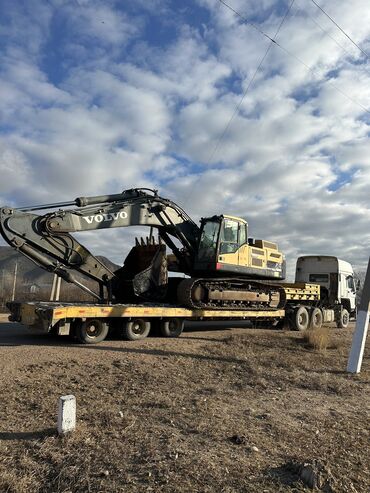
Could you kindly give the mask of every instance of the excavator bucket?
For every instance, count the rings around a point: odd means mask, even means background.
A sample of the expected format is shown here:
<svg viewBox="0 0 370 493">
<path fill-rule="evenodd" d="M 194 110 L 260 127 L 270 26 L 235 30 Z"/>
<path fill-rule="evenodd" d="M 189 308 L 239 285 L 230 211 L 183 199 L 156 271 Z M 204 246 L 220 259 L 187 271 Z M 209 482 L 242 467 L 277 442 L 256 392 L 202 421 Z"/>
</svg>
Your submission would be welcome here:
<svg viewBox="0 0 370 493">
<path fill-rule="evenodd" d="M 142 299 L 147 299 L 153 301 L 163 300 L 167 294 L 168 274 L 166 252 L 166 246 L 161 244 L 155 244 L 152 240 L 142 241 L 140 242 L 136 241 L 136 245 L 131 250 L 125 260 L 122 268 L 115 272 L 116 276 L 120 279 L 120 293 L 115 293 L 117 298 L 125 301 L 133 295 Z"/>
</svg>

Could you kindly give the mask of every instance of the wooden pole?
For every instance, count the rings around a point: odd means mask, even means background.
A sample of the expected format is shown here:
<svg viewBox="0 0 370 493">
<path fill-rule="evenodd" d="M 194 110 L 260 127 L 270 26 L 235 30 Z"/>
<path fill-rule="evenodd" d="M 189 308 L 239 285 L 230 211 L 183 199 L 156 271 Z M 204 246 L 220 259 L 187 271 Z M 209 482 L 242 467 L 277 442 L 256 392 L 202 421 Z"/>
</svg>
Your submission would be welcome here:
<svg viewBox="0 0 370 493">
<path fill-rule="evenodd" d="M 57 274 L 54 274 L 53 278 L 52 289 L 51 287 L 50 301 L 54 301 L 56 288 L 57 278 L 58 278 Z"/>
<path fill-rule="evenodd" d="M 5 306 L 5 273 L 4 268 L 1 272 L 1 276 L 0 295 L 0 306 Z"/>
<path fill-rule="evenodd" d="M 14 301 L 15 299 L 16 281 L 17 279 L 18 263 L 16 260 L 14 272 L 13 285 L 12 292 L 12 296 L 11 300 Z"/>
<path fill-rule="evenodd" d="M 358 311 L 355 330 L 353 335 L 352 344 L 347 365 L 347 372 L 352 373 L 359 373 L 361 369 L 369 322 L 370 285 L 370 257 L 369 260 L 360 303 Z"/>
<path fill-rule="evenodd" d="M 55 297 L 54 301 L 59 301 L 60 296 L 61 284 L 62 278 L 58 276 L 57 278 L 56 285 L 55 293 Z"/>
</svg>

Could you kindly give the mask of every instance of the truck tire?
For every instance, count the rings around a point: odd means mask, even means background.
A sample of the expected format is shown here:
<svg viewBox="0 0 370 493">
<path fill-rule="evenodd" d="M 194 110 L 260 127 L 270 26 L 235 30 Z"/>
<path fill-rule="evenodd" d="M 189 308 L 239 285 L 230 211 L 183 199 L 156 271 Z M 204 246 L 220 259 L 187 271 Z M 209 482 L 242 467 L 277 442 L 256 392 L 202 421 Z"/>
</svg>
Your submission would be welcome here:
<svg viewBox="0 0 370 493">
<path fill-rule="evenodd" d="M 129 341 L 133 341 L 140 340 L 146 338 L 149 334 L 151 326 L 149 321 L 142 319 L 133 319 L 125 323 L 123 329 L 123 338 Z"/>
<path fill-rule="evenodd" d="M 176 318 L 171 318 L 169 319 L 160 321 L 160 332 L 163 337 L 167 337 L 176 338 L 180 336 L 183 330 L 184 326 L 184 322 L 182 319 Z"/>
<path fill-rule="evenodd" d="M 310 318 L 307 310 L 304 306 L 300 306 L 294 309 L 292 323 L 293 321 L 293 330 L 299 331 L 303 331 L 307 330 L 309 326 Z"/>
<path fill-rule="evenodd" d="M 315 309 L 314 307 L 310 314 L 310 329 L 319 329 L 322 327 L 323 321 L 323 314 L 321 310 L 321 309 L 316 307 Z"/>
<path fill-rule="evenodd" d="M 340 328 L 345 329 L 348 327 L 349 321 L 349 313 L 346 309 L 342 309 L 340 313 L 339 318 L 337 321 L 337 327 Z"/>
<path fill-rule="evenodd" d="M 86 319 L 88 320 L 76 324 L 75 334 L 77 338 L 81 343 L 86 344 L 93 344 L 101 342 L 105 339 L 108 334 L 109 330 L 109 325 L 105 322 L 99 319 Z"/>
</svg>

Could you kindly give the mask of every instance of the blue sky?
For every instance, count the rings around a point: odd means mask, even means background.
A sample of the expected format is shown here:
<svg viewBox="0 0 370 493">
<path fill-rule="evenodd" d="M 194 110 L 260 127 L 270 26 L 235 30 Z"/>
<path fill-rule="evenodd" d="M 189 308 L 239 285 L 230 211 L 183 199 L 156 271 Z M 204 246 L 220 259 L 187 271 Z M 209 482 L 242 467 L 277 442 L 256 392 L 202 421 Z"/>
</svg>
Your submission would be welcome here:
<svg viewBox="0 0 370 493">
<path fill-rule="evenodd" d="M 136 186 L 152 186 L 181 205 L 197 220 L 201 216 L 224 212 L 245 217 L 250 225 L 250 236 L 275 239 L 286 253 L 291 272 L 297 255 L 315 253 L 339 255 L 363 269 L 369 255 L 370 218 L 368 192 L 370 179 L 369 113 L 363 108 L 370 108 L 369 60 L 308 0 L 296 0 L 279 34 L 278 42 L 311 68 L 311 72 L 277 46 L 273 46 L 220 144 L 216 145 L 270 42 L 258 32 L 244 23 L 217 0 L 172 1 L 56 0 L 0 0 L 0 203 L 18 205 L 74 199 L 78 196 L 111 193 Z M 321 5 L 369 54 L 370 50 L 370 10 L 367 0 L 345 2 L 322 0 Z M 275 32 L 290 1 L 230 0 L 229 4 L 270 36 Z M 85 235 L 83 242 L 93 250 L 120 262 L 137 229 Z"/>
</svg>

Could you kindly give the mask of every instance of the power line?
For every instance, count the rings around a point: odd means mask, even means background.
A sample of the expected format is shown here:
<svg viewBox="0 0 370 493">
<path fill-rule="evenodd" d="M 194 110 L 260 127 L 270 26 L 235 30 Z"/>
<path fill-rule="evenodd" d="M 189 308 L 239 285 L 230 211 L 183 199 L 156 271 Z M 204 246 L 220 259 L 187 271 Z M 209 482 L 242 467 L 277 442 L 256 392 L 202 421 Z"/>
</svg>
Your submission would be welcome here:
<svg viewBox="0 0 370 493">
<path fill-rule="evenodd" d="M 325 10 L 318 4 L 317 4 L 315 0 L 311 0 L 312 3 L 331 20 L 332 23 L 346 36 L 352 43 L 355 46 L 369 59 L 370 57 L 351 37 L 347 34 Z"/>
<path fill-rule="evenodd" d="M 223 131 L 220 135 L 207 162 L 211 162 L 213 158 L 220 145 L 228 130 L 233 120 L 238 113 L 241 106 L 246 96 L 266 58 L 272 46 L 276 41 L 270 37 L 261 30 L 255 25 L 249 22 L 245 19 L 246 23 L 252 26 L 262 34 L 269 39 L 270 42 L 263 56 L 247 86 L 240 100 L 236 106 L 233 113 L 225 127 Z M 296 0 L 292 0 L 283 17 L 275 33 L 274 38 L 276 38 L 280 31 L 282 26 L 286 19 L 295 1 Z M 219 0 L 222 4 L 229 8 L 236 14 L 240 16 L 240 14 L 222 0 Z"/>
<path fill-rule="evenodd" d="M 254 24 L 250 23 L 237 11 L 233 8 L 228 5 L 224 0 L 219 0 L 220 2 L 232 11 L 238 16 L 245 22 L 256 29 L 287 54 L 303 65 L 313 74 L 317 76 L 321 77 L 321 75 L 308 65 L 296 55 L 292 52 L 283 46 L 274 39 L 265 33 L 259 28 L 257 28 Z M 327 83 L 334 87 L 336 90 L 350 101 L 360 107 L 364 111 L 370 115 L 370 110 L 369 110 L 359 102 L 355 100 L 343 91 L 335 84 L 331 80 L 327 80 Z"/>
<path fill-rule="evenodd" d="M 225 127 L 223 131 L 220 135 L 208 160 L 208 162 L 211 162 L 214 156 L 226 134 L 233 120 L 238 113 L 241 106 L 257 74 L 261 67 L 271 48 L 272 44 L 270 43 L 253 75 L 248 84 L 241 98 L 235 108 L 233 113 Z"/>
<path fill-rule="evenodd" d="M 353 58 L 353 54 L 352 54 L 341 45 L 331 34 L 327 31 L 312 17 L 307 14 L 306 14 L 309 18 L 322 32 L 336 43 L 338 47 L 340 47 L 346 54 L 352 58 Z M 303 10 L 301 9 L 300 9 L 301 11 Z"/>
<path fill-rule="evenodd" d="M 353 99 L 353 98 L 343 91 L 335 84 L 330 80 L 325 81 L 333 87 L 333 88 L 350 101 L 358 106 L 364 111 L 369 114 L 370 114 L 370 110 L 357 101 Z M 321 75 L 308 65 L 306 63 L 293 53 L 291 52 L 281 45 L 278 45 L 283 51 L 295 59 L 307 68 L 313 75 L 321 77 Z"/>
</svg>

